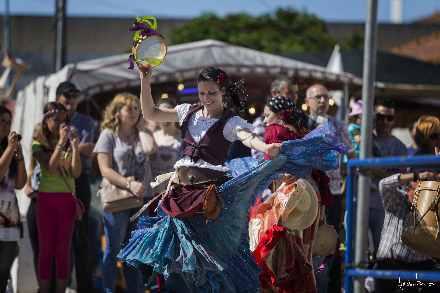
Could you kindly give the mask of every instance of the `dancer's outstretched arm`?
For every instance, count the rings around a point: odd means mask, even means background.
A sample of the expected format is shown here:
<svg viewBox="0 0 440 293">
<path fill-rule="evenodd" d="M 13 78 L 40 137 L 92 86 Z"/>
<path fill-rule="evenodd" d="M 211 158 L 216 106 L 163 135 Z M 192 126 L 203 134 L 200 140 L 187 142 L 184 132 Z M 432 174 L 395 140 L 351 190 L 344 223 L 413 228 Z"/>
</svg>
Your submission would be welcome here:
<svg viewBox="0 0 440 293">
<path fill-rule="evenodd" d="M 281 144 L 279 143 L 266 144 L 256 135 L 249 130 L 247 129 L 240 129 L 238 130 L 237 131 L 237 136 L 245 146 L 267 154 L 272 158 L 276 157 L 279 153 L 280 152 Z"/>
<path fill-rule="evenodd" d="M 141 107 L 144 120 L 149 120 L 159 122 L 178 122 L 177 111 L 174 109 L 160 109 L 156 106 L 152 97 L 151 90 L 151 68 L 138 68 L 141 82 Z"/>
</svg>

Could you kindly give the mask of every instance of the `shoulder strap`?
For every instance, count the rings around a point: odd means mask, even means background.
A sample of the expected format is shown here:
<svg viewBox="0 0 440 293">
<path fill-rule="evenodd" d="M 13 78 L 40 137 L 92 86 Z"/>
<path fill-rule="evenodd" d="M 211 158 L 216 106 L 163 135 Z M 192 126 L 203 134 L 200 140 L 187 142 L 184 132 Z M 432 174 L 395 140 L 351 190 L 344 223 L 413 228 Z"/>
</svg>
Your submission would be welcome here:
<svg viewBox="0 0 440 293">
<path fill-rule="evenodd" d="M 191 105 L 186 116 L 183 121 L 181 127 L 181 132 L 182 138 L 184 138 L 186 134 L 186 130 L 190 119 L 193 114 L 199 110 L 203 108 L 203 106 L 199 104 L 195 104 Z"/>
</svg>

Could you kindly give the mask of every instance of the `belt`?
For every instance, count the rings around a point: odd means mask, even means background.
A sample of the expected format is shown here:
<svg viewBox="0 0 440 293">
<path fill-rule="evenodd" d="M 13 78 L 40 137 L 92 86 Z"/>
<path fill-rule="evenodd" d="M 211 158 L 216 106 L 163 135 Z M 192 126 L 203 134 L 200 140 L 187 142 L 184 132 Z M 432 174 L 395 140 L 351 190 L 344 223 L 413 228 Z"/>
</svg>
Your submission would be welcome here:
<svg viewBox="0 0 440 293">
<path fill-rule="evenodd" d="M 204 183 L 209 183 L 220 184 L 227 180 L 226 172 L 218 171 L 206 168 L 190 167 L 179 167 L 176 172 L 177 174 L 177 178 L 175 178 L 174 182 L 183 185 L 190 185 Z"/>
</svg>

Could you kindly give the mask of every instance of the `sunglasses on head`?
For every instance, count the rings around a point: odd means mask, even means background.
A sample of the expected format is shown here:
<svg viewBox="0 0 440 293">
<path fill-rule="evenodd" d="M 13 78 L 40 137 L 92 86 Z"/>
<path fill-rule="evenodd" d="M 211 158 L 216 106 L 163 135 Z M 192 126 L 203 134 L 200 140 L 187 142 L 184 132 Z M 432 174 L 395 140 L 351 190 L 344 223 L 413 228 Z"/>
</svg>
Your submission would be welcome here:
<svg viewBox="0 0 440 293">
<path fill-rule="evenodd" d="M 380 120 L 384 120 L 385 121 L 390 122 L 394 121 L 394 116 L 392 115 L 386 115 L 380 114 L 376 114 L 376 119 Z"/>
<path fill-rule="evenodd" d="M 44 114 L 43 119 L 52 118 L 60 118 L 61 115 L 65 114 L 65 112 L 64 110 L 54 109 L 53 110 L 49 110 L 48 112 Z"/>
</svg>

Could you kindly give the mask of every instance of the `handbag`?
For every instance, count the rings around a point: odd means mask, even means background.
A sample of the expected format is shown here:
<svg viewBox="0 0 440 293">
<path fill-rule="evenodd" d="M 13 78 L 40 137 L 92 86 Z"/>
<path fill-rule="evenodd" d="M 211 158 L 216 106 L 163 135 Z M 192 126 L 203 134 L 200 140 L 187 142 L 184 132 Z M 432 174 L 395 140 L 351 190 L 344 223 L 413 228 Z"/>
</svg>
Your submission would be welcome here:
<svg viewBox="0 0 440 293">
<path fill-rule="evenodd" d="M 60 169 L 60 173 L 63 180 L 65 184 L 71 193 L 74 198 L 75 202 L 75 219 L 76 221 L 80 221 L 85 213 L 85 207 L 81 200 L 76 196 L 74 189 L 68 182 L 67 178 L 67 174 L 65 173 L 64 169 Z"/>
<path fill-rule="evenodd" d="M 141 207 L 143 204 L 143 198 L 138 197 L 129 190 L 127 189 L 120 188 L 110 183 L 107 179 L 103 178 L 100 188 L 98 191 L 98 195 L 101 199 L 101 202 L 104 210 L 108 212 L 117 212 L 124 211 L 129 209 Z"/>
<path fill-rule="evenodd" d="M 405 221 L 401 239 L 404 244 L 418 252 L 438 259 L 440 258 L 440 206 L 440 181 L 421 181 L 416 188 L 410 212 L 405 219 Z"/>
<path fill-rule="evenodd" d="M 321 256 L 325 257 L 334 254 L 337 248 L 337 243 L 338 235 L 333 225 L 330 225 L 324 222 L 318 228 L 315 238 L 313 242 L 312 251 L 313 256 Z"/>
</svg>

